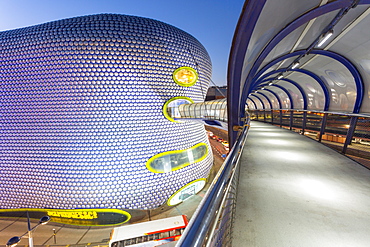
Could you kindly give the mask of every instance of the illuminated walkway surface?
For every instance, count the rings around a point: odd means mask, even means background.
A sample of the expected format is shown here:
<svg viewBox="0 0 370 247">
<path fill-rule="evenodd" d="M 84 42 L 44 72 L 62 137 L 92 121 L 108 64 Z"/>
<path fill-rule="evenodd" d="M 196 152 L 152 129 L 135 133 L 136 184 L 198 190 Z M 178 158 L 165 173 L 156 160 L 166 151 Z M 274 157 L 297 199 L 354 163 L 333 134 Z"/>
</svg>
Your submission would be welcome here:
<svg viewBox="0 0 370 247">
<path fill-rule="evenodd" d="M 269 247 L 273 246 L 282 247 L 292 246 L 296 247 L 317 246 L 333 247 L 344 246 L 369 246 L 370 240 L 370 171 L 344 156 L 317 142 L 301 135 L 264 123 L 252 122 L 250 131 L 242 157 L 234 231 L 233 246 L 248 246 Z"/>
</svg>

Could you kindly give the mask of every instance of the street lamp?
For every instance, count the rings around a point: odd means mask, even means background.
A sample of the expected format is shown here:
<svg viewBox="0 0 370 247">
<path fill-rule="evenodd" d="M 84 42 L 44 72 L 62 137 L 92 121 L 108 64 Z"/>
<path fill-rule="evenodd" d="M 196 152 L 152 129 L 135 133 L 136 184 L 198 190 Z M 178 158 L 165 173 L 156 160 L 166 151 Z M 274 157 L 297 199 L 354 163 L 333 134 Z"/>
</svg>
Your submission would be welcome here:
<svg viewBox="0 0 370 247">
<path fill-rule="evenodd" d="M 28 228 L 28 232 L 19 237 L 16 236 L 9 239 L 6 245 L 6 247 L 12 247 L 17 245 L 21 240 L 21 238 L 27 234 L 28 234 L 29 243 L 29 247 L 33 247 L 33 244 L 32 231 L 36 229 L 39 225 L 43 225 L 47 224 L 50 220 L 50 217 L 48 216 L 43 216 L 39 221 L 37 225 L 32 228 L 31 228 L 30 224 L 30 220 L 28 212 L 27 213 L 27 218 Z"/>
<path fill-rule="evenodd" d="M 15 246 L 20 242 L 21 238 L 16 236 L 14 237 L 13 237 L 10 239 L 9 240 L 6 245 L 7 247 L 11 247 Z"/>
</svg>

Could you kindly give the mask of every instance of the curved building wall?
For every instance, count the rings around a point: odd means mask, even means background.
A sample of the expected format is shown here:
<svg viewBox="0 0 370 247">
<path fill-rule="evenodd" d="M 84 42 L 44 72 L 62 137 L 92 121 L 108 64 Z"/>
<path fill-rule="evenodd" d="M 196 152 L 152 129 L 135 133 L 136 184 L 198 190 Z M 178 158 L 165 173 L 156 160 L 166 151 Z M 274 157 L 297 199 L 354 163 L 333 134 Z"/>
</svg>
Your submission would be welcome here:
<svg viewBox="0 0 370 247">
<path fill-rule="evenodd" d="M 2 175 L 0 179 L 1 208 L 104 208 L 149 209 L 155 208 L 166 202 L 177 190 L 194 180 L 207 177 L 212 164 L 212 153 L 202 124 L 190 122 L 171 122 L 163 114 L 163 105 L 173 97 L 184 96 L 195 102 L 203 102 L 211 75 L 211 61 L 204 47 L 192 36 L 170 25 L 150 19 L 124 15 L 102 14 L 68 19 L 0 33 L 1 51 L 0 55 L 1 91 L 1 165 Z M 154 156 L 165 152 L 190 149 L 200 143 L 205 143 L 209 149 L 205 158 L 175 171 L 156 173 L 149 171 L 146 166 L 147 161 Z M 197 82 L 191 86 L 177 84 L 172 77 L 175 70 L 184 66 L 193 68 L 198 74 Z"/>
</svg>

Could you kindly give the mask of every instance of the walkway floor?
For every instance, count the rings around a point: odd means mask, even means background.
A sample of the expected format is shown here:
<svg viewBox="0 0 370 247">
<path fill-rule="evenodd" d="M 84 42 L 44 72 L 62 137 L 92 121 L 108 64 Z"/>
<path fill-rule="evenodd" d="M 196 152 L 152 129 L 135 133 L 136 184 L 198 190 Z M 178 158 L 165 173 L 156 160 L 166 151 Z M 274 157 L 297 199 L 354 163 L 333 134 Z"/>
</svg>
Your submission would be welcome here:
<svg viewBox="0 0 370 247">
<path fill-rule="evenodd" d="M 260 122 L 252 122 L 244 151 L 241 160 L 241 166 L 233 241 L 233 246 L 283 247 L 361 247 L 370 246 L 370 171 L 357 163 L 325 146 L 311 139 L 293 132 Z"/>
</svg>

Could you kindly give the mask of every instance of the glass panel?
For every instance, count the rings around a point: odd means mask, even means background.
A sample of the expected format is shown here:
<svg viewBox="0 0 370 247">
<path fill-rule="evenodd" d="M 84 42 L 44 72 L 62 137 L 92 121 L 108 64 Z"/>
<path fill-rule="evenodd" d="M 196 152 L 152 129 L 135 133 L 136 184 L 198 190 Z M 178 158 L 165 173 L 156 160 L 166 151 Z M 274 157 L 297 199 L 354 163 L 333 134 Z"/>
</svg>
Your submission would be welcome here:
<svg viewBox="0 0 370 247">
<path fill-rule="evenodd" d="M 167 107 L 167 113 L 172 117 L 181 117 L 181 116 L 178 110 L 178 106 L 182 104 L 189 104 L 190 102 L 189 100 L 185 99 L 178 99 L 169 103 Z"/>
<path fill-rule="evenodd" d="M 263 109 L 263 107 L 260 100 L 252 95 L 250 97 L 255 103 L 257 107 L 257 109 Z"/>
<path fill-rule="evenodd" d="M 194 106 L 195 108 L 195 116 L 196 118 L 200 118 L 202 114 L 201 113 L 201 108 L 203 104 L 198 104 Z"/>
<path fill-rule="evenodd" d="M 255 110 L 256 109 L 254 104 L 249 98 L 247 101 L 248 108 L 251 110 Z"/>
<path fill-rule="evenodd" d="M 201 179 L 194 180 L 191 182 L 187 184 L 178 190 L 168 199 L 167 204 L 169 206 L 173 206 L 178 204 L 182 202 L 189 197 L 198 193 L 203 189 L 206 183 L 206 179 L 204 178 L 199 178 Z"/>
<path fill-rule="evenodd" d="M 162 111 L 165 117 L 169 120 L 173 122 L 177 122 L 179 121 L 175 121 L 174 118 L 178 118 L 183 117 L 185 116 L 182 116 L 179 110 L 180 105 L 185 105 L 189 104 L 194 103 L 193 100 L 187 97 L 179 96 L 180 97 L 176 97 L 172 98 L 165 103 L 163 107 Z"/>
<path fill-rule="evenodd" d="M 272 105 L 273 109 L 280 109 L 280 106 L 277 98 L 271 93 L 267 91 L 262 92 L 269 98 Z"/>
<path fill-rule="evenodd" d="M 288 96 L 283 90 L 277 88 L 273 90 L 277 93 L 277 94 L 281 101 L 282 105 L 282 109 L 290 109 L 291 107 L 291 105 L 290 100 Z"/>
<path fill-rule="evenodd" d="M 187 67 L 181 67 L 177 69 L 176 69 L 173 74 L 173 78 L 176 83 L 182 86 L 188 87 L 194 85 L 196 82 L 198 78 L 198 74 L 197 73 L 193 68 Z"/>
<path fill-rule="evenodd" d="M 291 79 L 296 82 L 303 88 L 307 95 L 307 104 L 308 102 L 307 108 L 310 110 L 324 110 L 325 102 L 325 97 L 324 92 L 322 88 L 318 82 L 311 77 L 305 74 L 301 73 L 293 73 L 289 75 L 289 79 Z"/>
<path fill-rule="evenodd" d="M 261 99 L 263 103 L 266 110 L 269 109 L 271 109 L 270 103 L 266 98 L 264 95 L 265 94 L 259 93 L 258 97 Z"/>
<path fill-rule="evenodd" d="M 160 173 L 164 173 L 174 171 L 185 167 L 191 164 L 198 162 L 202 160 L 206 157 L 208 153 L 208 149 L 206 143 L 200 143 L 190 148 L 183 150 L 176 150 L 158 154 L 149 159 L 146 166 L 151 172 Z"/>
<path fill-rule="evenodd" d="M 280 85 L 286 89 L 287 89 L 293 101 L 294 110 L 295 109 L 303 109 L 304 107 L 304 102 L 302 94 L 298 88 L 294 85 L 288 82 L 283 81 L 279 81 L 278 85 Z M 305 93 L 304 91 L 303 93 Z"/>
<path fill-rule="evenodd" d="M 356 85 L 352 75 L 348 69 L 343 65 L 337 61 L 331 58 L 323 56 L 315 56 L 313 60 L 302 68 L 312 71 L 323 79 L 327 87 L 328 87 L 331 101 L 330 104 L 329 111 L 336 111 L 349 112 L 353 111 L 355 101 L 357 96 Z"/>
</svg>

